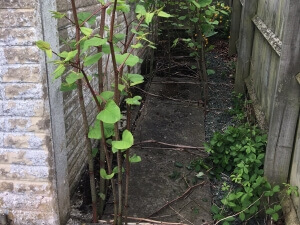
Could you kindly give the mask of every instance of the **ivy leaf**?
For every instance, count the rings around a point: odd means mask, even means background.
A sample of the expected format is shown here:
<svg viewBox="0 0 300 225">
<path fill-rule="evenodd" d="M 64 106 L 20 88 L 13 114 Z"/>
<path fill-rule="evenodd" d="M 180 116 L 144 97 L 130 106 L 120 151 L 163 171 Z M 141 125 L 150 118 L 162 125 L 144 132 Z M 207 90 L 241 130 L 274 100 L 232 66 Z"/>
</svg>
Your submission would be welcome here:
<svg viewBox="0 0 300 225">
<path fill-rule="evenodd" d="M 85 27 L 80 27 L 81 32 L 86 36 L 90 36 L 92 34 L 93 30 L 89 28 Z"/>
<path fill-rule="evenodd" d="M 56 79 L 60 77 L 64 72 L 66 68 L 63 64 L 60 64 L 53 73 L 54 75 L 54 79 Z"/>
<path fill-rule="evenodd" d="M 142 160 L 140 156 L 137 156 L 135 153 L 133 156 L 129 157 L 129 162 L 132 163 L 137 163 L 142 161 L 140 160 Z"/>
<path fill-rule="evenodd" d="M 163 11 L 160 11 L 158 14 L 159 18 L 160 17 L 168 18 L 173 17 L 173 16 Z"/>
<path fill-rule="evenodd" d="M 84 66 L 88 66 L 93 64 L 97 62 L 103 55 L 103 53 L 101 52 L 99 53 L 98 53 L 94 55 L 89 56 L 84 59 Z"/>
<path fill-rule="evenodd" d="M 76 83 L 70 84 L 66 83 L 62 83 L 60 88 L 61 89 L 59 90 L 64 92 L 73 90 L 77 88 L 77 84 Z"/>
<path fill-rule="evenodd" d="M 112 146 L 117 149 L 121 150 L 125 150 L 129 148 L 133 145 L 134 141 L 134 139 L 132 133 L 128 130 L 124 130 L 123 134 L 122 135 L 122 140 L 118 141 L 112 141 Z"/>
<path fill-rule="evenodd" d="M 97 115 L 97 119 L 102 121 L 106 123 L 115 123 L 121 119 L 121 114 L 120 109 L 113 100 L 109 100 L 106 104 L 104 110 L 103 110 Z"/>
<path fill-rule="evenodd" d="M 107 179 L 108 180 L 113 178 L 114 174 L 115 173 L 113 173 L 109 175 L 107 174 L 105 169 L 100 169 L 100 175 L 103 179 Z"/>
<path fill-rule="evenodd" d="M 66 81 L 69 85 L 74 83 L 78 80 L 83 78 L 84 77 L 82 73 L 77 73 L 73 71 L 66 77 Z"/>
<path fill-rule="evenodd" d="M 128 98 L 126 99 L 126 103 L 129 105 L 140 105 L 141 104 L 140 100 L 143 98 L 140 96 L 135 96 L 132 98 Z"/>
</svg>

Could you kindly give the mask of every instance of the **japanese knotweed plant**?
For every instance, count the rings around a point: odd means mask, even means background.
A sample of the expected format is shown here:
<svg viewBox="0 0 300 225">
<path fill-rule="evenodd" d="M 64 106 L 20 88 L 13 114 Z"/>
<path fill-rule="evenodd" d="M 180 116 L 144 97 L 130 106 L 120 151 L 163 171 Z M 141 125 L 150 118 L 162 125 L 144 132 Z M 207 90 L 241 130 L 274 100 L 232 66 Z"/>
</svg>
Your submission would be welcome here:
<svg viewBox="0 0 300 225">
<path fill-rule="evenodd" d="M 101 140 L 100 157 L 100 176 L 102 181 L 107 180 L 111 181 L 111 185 L 114 201 L 114 224 L 122 224 L 123 214 L 126 222 L 128 202 L 128 188 L 130 163 L 140 162 L 141 158 L 136 155 L 130 156 L 129 150 L 134 143 L 134 139 L 130 129 L 130 124 L 128 120 L 126 129 L 120 135 L 118 125 L 121 120 L 120 100 L 124 98 L 127 108 L 127 118 L 130 118 L 130 109 L 132 105 L 141 105 L 141 96 L 133 96 L 129 88 L 144 82 L 142 75 L 129 72 L 132 68 L 142 61 L 138 56 L 139 50 L 149 46 L 154 48 L 153 43 L 146 38 L 149 32 L 149 25 L 155 16 L 166 17 L 172 16 L 160 9 L 156 9 L 153 3 L 145 1 L 132 1 L 117 0 L 109 1 L 99 0 L 99 7 L 93 13 L 85 12 L 77 13 L 75 0 L 71 0 L 73 18 L 59 12 L 52 12 L 53 16 L 58 19 L 66 18 L 75 27 L 76 33 L 75 40 L 63 40 L 69 50 L 61 52 L 54 52 L 51 48 L 50 44 L 44 41 L 37 41 L 36 45 L 51 58 L 54 53 L 57 57 L 52 62 L 57 66 L 53 74 L 54 79 L 63 79 L 60 91 L 71 91 L 77 88 L 81 112 L 83 117 L 85 134 L 88 145 L 87 153 L 89 160 L 90 179 L 93 205 L 93 221 L 97 223 L 97 198 L 95 194 L 95 187 L 93 171 L 93 155 L 90 139 L 96 139 Z M 88 127 L 86 107 L 85 107 L 82 86 L 86 86 L 91 94 L 97 107 L 97 115 L 92 126 Z M 108 68 L 110 62 L 113 68 L 114 80 L 112 90 L 104 90 L 104 82 L 109 75 Z M 115 32 L 119 26 L 116 22 L 116 14 L 123 15 L 125 29 L 123 33 Z M 114 169 L 111 162 L 112 154 L 117 154 L 117 165 Z M 126 171 L 125 189 L 123 197 L 122 182 L 122 175 Z M 96 74 L 90 74 L 90 68 L 95 65 L 99 66 Z M 96 27 L 96 18 L 100 14 L 100 26 Z M 100 198 L 105 198 L 105 191 L 100 189 Z M 133 21 L 128 20 L 131 13 L 136 13 Z M 122 168 L 124 155 L 126 163 L 126 169 Z M 110 17 L 110 23 L 106 25 L 106 17 Z M 96 89 L 93 84 L 94 79 L 98 84 Z M 117 178 L 117 188 L 115 185 Z"/>
<path fill-rule="evenodd" d="M 215 203 L 211 209 L 214 215 L 214 219 L 226 225 L 230 224 L 231 221 L 238 219 L 243 222 L 247 221 L 258 214 L 260 211 L 264 211 L 268 218 L 276 221 L 280 218 L 278 212 L 281 208 L 280 202 L 274 201 L 273 196 L 281 190 L 280 185 L 272 186 L 264 177 L 263 165 L 265 154 L 265 148 L 267 137 L 262 131 L 255 126 L 244 124 L 237 127 L 229 127 L 222 133 L 216 132 L 210 142 L 211 143 L 205 145 L 206 151 L 210 154 L 209 158 L 212 160 L 215 174 L 218 176 L 222 173 L 230 174 L 231 182 L 235 184 L 233 189 L 226 183 L 223 184 L 222 190 L 228 192 L 220 202 L 224 205 L 219 206 Z M 298 195 L 297 188 L 284 184 L 287 188 L 287 195 L 294 194 Z"/>
</svg>

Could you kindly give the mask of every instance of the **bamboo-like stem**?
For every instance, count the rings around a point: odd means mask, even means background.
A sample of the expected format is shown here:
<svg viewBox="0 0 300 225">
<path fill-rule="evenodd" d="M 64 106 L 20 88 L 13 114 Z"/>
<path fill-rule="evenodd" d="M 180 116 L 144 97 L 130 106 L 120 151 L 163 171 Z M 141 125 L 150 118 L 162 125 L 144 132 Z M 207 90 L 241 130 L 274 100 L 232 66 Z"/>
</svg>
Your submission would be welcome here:
<svg viewBox="0 0 300 225">
<path fill-rule="evenodd" d="M 111 19 L 110 30 L 110 37 L 108 42 L 109 42 L 111 52 L 111 56 L 113 65 L 114 75 L 114 86 L 115 84 L 114 91 L 114 99 L 115 103 L 119 106 L 120 102 L 120 93 L 118 88 L 119 80 L 119 72 L 117 66 L 114 48 L 113 42 L 114 26 L 115 21 L 116 13 L 117 0 L 114 1 L 114 2 Z M 120 225 L 122 224 L 122 207 L 123 209 L 122 200 L 122 156 L 120 151 L 118 151 L 117 154 L 118 174 L 118 206 L 117 213 L 113 216 L 117 216 L 117 224 Z M 119 140 L 119 136 L 118 123 L 117 121 L 114 126 L 115 136 L 115 141 Z"/>
<path fill-rule="evenodd" d="M 104 89 L 104 80 L 103 65 L 103 61 L 102 56 L 98 62 L 98 85 L 99 93 L 102 93 Z M 99 146 L 99 151 L 100 155 L 99 158 L 100 170 L 105 168 L 105 156 L 106 158 L 104 147 L 105 149 L 106 144 L 105 142 L 101 142 Z M 99 34 L 100 38 L 103 38 L 104 34 L 106 11 L 107 7 L 102 7 Z M 105 194 L 106 197 L 106 181 L 102 178 L 100 176 L 99 187 L 99 192 Z M 100 218 L 102 217 L 105 203 L 105 199 L 100 198 L 99 203 L 98 213 Z M 98 53 L 102 52 L 102 45 L 98 47 Z M 104 125 L 100 121 L 100 127 Z M 102 132 L 101 130 L 101 134 L 103 135 Z M 103 138 L 104 140 L 104 136 L 102 136 Z"/>
<path fill-rule="evenodd" d="M 87 152 L 89 169 L 90 187 L 92 202 L 93 217 L 93 221 L 94 223 L 98 221 L 97 208 L 97 197 L 95 184 L 94 169 L 94 164 L 92 154 L 92 146 L 91 141 L 88 137 L 89 126 L 84 102 L 82 86 L 82 81 L 81 79 L 77 81 L 77 86 L 79 101 L 82 116 L 83 120 L 84 129 L 85 137 L 87 145 Z M 77 43 L 80 39 L 80 30 L 78 21 L 76 5 L 75 4 L 75 0 L 71 0 L 72 9 L 74 18 L 74 20 L 76 27 L 76 41 Z M 79 68 L 80 66 L 80 45 L 77 45 L 77 50 L 78 50 L 76 58 L 76 63 Z M 76 72 L 79 72 L 78 68 Z"/>
</svg>

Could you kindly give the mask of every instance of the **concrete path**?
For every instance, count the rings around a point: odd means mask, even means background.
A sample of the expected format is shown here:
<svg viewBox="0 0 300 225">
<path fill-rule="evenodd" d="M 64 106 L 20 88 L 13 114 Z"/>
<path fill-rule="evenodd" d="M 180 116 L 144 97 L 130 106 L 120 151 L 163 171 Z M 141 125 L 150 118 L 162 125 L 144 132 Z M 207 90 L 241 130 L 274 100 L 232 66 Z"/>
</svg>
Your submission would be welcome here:
<svg viewBox="0 0 300 225">
<path fill-rule="evenodd" d="M 211 202 L 210 186 L 207 177 L 204 176 L 199 179 L 194 171 L 187 169 L 192 160 L 200 159 L 204 154 L 202 148 L 205 137 L 204 130 L 204 117 L 200 99 L 200 87 L 197 83 L 196 79 L 181 77 L 174 78 L 170 77 L 154 77 L 151 84 L 149 91 L 134 133 L 135 139 L 135 143 L 142 143 L 134 148 L 132 152 L 142 157 L 142 162 L 132 165 L 129 198 L 129 216 L 144 218 L 149 218 L 154 220 L 198 225 L 207 223 L 212 220 L 210 212 Z M 161 98 L 156 96 L 165 96 Z"/>
</svg>

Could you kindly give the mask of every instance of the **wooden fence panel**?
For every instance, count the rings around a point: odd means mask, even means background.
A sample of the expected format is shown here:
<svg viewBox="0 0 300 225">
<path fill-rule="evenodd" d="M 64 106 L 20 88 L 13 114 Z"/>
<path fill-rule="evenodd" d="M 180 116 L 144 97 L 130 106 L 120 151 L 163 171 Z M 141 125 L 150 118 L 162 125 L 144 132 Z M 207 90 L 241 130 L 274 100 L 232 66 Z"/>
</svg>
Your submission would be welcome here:
<svg viewBox="0 0 300 225">
<path fill-rule="evenodd" d="M 294 149 L 294 153 L 293 158 L 291 172 L 290 177 L 290 181 L 291 185 L 300 187 L 300 119 L 299 117 L 298 126 L 298 127 L 296 135 L 296 141 Z M 293 201 L 299 218 L 300 218 L 300 197 L 298 197 L 294 195 L 292 198 Z"/>
</svg>

